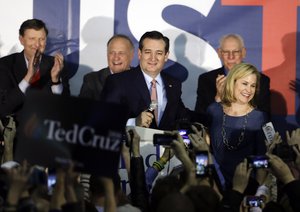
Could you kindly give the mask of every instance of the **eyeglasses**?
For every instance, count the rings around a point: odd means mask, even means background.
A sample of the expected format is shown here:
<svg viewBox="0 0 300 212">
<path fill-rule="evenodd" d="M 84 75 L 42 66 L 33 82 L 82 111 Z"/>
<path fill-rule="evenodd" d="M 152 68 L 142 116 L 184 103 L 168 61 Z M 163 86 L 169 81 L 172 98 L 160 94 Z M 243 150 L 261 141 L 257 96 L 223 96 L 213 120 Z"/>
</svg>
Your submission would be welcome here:
<svg viewBox="0 0 300 212">
<path fill-rule="evenodd" d="M 241 54 L 241 50 L 226 51 L 222 50 L 221 49 L 221 53 L 222 55 L 227 57 L 227 56 L 231 55 L 235 56 L 239 56 Z"/>
</svg>

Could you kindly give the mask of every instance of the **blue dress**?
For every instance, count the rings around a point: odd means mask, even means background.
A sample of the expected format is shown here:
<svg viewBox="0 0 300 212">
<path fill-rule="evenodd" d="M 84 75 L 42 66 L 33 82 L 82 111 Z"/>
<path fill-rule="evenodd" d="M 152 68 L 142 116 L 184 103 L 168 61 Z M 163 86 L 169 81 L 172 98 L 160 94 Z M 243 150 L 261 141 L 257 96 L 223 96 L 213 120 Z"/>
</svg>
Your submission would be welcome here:
<svg viewBox="0 0 300 212">
<path fill-rule="evenodd" d="M 267 122 L 267 114 L 261 111 L 255 109 L 246 115 L 244 116 L 234 116 L 224 115 L 222 104 L 214 102 L 207 109 L 210 125 L 210 140 L 214 157 L 215 157 L 216 161 L 220 167 L 220 170 L 223 175 L 225 180 L 226 188 L 229 189 L 232 187 L 232 180 L 236 166 L 248 156 L 251 155 L 264 155 L 266 152 L 265 139 L 261 126 Z M 245 136 L 242 136 L 243 132 Z"/>
</svg>

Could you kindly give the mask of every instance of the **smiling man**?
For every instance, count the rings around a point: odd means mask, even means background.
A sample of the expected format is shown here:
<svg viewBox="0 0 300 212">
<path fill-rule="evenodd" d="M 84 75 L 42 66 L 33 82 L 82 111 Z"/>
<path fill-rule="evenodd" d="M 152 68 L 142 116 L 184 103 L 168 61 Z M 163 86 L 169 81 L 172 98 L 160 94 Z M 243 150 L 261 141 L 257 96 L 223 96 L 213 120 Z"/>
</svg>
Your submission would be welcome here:
<svg viewBox="0 0 300 212">
<path fill-rule="evenodd" d="M 223 91 L 224 83 L 227 75 L 230 70 L 236 65 L 242 63 L 246 55 L 246 50 L 243 39 L 240 35 L 236 34 L 229 34 L 223 36 L 220 40 L 220 44 L 218 50 L 217 48 L 218 55 L 224 65 L 220 68 L 216 69 L 200 75 L 198 80 L 197 99 L 195 109 L 195 111 L 201 113 L 205 113 L 207 108 L 211 103 L 220 101 Z M 257 108 L 270 114 L 270 79 L 265 75 L 261 73 L 259 93 L 255 101 Z"/>
<path fill-rule="evenodd" d="M 64 68 L 64 59 L 61 53 L 57 53 L 54 57 L 43 54 L 45 50 L 47 40 L 48 30 L 44 22 L 38 19 L 29 19 L 22 23 L 19 30 L 19 40 L 24 49 L 22 52 L 11 54 L 0 59 L 0 118 L 16 113 L 21 107 L 25 98 L 25 94 L 28 89 L 32 89 L 51 93 L 69 95 L 70 93 L 67 72 Z M 40 55 L 35 58 L 35 56 Z"/>
<path fill-rule="evenodd" d="M 189 110 L 186 109 L 181 99 L 181 83 L 170 76 L 161 72 L 164 67 L 165 63 L 168 59 L 169 51 L 169 39 L 161 33 L 157 31 L 151 31 L 145 33 L 140 39 L 139 43 L 138 56 L 140 64 L 129 71 L 111 75 L 107 79 L 102 94 L 102 100 L 109 102 L 121 103 L 128 107 L 129 111 L 129 117 L 133 118 L 131 123 L 137 126 L 164 129 L 175 129 L 176 120 L 189 119 Z M 148 109 L 152 101 L 155 101 L 155 106 L 154 113 L 148 112 Z"/>
<path fill-rule="evenodd" d="M 130 69 L 130 66 L 134 56 L 134 46 L 130 38 L 125 35 L 117 34 L 110 38 L 107 44 L 107 59 L 108 67 L 105 68 L 98 71 L 89 73 L 84 76 L 83 84 L 82 85 L 79 96 L 96 100 L 99 100 L 105 82 L 107 77 L 112 74 L 119 73 Z"/>
</svg>

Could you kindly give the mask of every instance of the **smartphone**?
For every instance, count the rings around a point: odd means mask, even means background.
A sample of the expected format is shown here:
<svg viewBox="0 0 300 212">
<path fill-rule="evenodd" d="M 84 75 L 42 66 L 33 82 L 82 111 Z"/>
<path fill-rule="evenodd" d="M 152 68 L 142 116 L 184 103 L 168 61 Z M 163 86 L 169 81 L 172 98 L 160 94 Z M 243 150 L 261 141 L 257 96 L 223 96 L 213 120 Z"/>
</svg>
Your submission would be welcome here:
<svg viewBox="0 0 300 212">
<path fill-rule="evenodd" d="M 270 144 L 271 144 L 271 143 L 273 140 L 275 134 L 275 130 L 273 125 L 272 122 L 267 122 L 269 123 L 264 124 L 262 127 L 264 134 L 267 140 L 267 143 Z"/>
<path fill-rule="evenodd" d="M 261 197 L 257 196 L 245 196 L 244 200 L 243 202 L 244 206 L 249 207 L 262 207 L 263 201 L 263 199 Z"/>
<path fill-rule="evenodd" d="M 48 178 L 47 183 L 48 189 L 48 193 L 51 194 L 53 193 L 53 190 L 56 183 L 56 177 L 55 173 L 48 173 Z"/>
<path fill-rule="evenodd" d="M 248 161 L 248 163 L 249 167 L 258 169 L 259 168 L 268 168 L 269 166 L 269 158 L 265 155 L 252 155 L 247 157 Z"/>
<path fill-rule="evenodd" d="M 208 158 L 208 151 L 200 151 L 196 152 L 196 158 L 195 156 L 196 164 L 196 177 L 202 177 L 207 175 Z"/>
<path fill-rule="evenodd" d="M 170 146 L 170 145 L 172 141 L 177 139 L 177 136 L 176 135 L 164 134 L 154 134 L 153 137 L 153 145 L 159 145 L 166 146 Z"/>
<path fill-rule="evenodd" d="M 179 133 L 183 139 L 183 141 L 188 148 L 191 148 L 191 142 L 188 136 L 188 134 L 191 132 L 187 129 L 182 129 L 178 130 L 179 132 Z"/>
</svg>

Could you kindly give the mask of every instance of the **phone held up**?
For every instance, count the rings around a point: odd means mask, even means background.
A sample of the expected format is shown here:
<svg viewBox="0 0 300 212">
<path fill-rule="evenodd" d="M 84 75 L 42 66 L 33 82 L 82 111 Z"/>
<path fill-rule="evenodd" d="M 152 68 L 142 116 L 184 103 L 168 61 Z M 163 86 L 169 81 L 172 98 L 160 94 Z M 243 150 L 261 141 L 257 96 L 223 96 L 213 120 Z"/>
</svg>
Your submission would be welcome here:
<svg viewBox="0 0 300 212">
<path fill-rule="evenodd" d="M 208 151 L 199 151 L 195 153 L 196 169 L 196 177 L 202 178 L 201 177 L 207 176 L 208 172 Z"/>
<path fill-rule="evenodd" d="M 279 157 L 285 162 L 290 162 L 295 161 L 297 156 L 294 150 L 293 151 L 293 146 L 294 146 L 299 149 L 298 144 L 290 145 L 285 142 L 283 142 L 278 144 L 277 144 L 274 150 L 273 149 L 273 153 Z M 275 134 L 275 130 L 273 125 L 272 122 L 269 122 L 262 126 L 262 128 L 264 133 L 268 144 L 271 144 L 273 140 Z"/>
<path fill-rule="evenodd" d="M 246 207 L 262 207 L 263 202 L 264 202 L 262 197 L 256 196 L 245 196 L 244 200 L 243 201 L 243 205 Z"/>
<path fill-rule="evenodd" d="M 264 124 L 262 127 L 264 134 L 267 140 L 267 143 L 270 144 L 272 143 L 275 133 L 275 130 L 273 125 L 272 122 L 267 122 L 269 123 Z"/>
<path fill-rule="evenodd" d="M 49 170 L 48 174 L 47 179 L 48 193 L 51 194 L 53 193 L 53 190 L 56 183 L 56 174 L 54 170 Z"/>
<path fill-rule="evenodd" d="M 170 145 L 173 140 L 177 140 L 177 136 L 176 135 L 164 134 L 154 134 L 153 137 L 153 144 L 155 145 L 170 146 Z M 191 148 L 191 142 L 189 138 L 188 139 L 188 134 L 191 132 L 187 129 L 182 129 L 178 130 L 182 138 L 184 143 L 187 148 Z"/>
<path fill-rule="evenodd" d="M 172 141 L 177 139 L 177 136 L 176 135 L 164 134 L 154 134 L 153 137 L 153 145 L 159 145 L 163 146 L 168 147 L 170 146 Z"/>
<path fill-rule="evenodd" d="M 258 169 L 261 168 L 268 168 L 269 166 L 269 160 L 268 156 L 264 155 L 252 155 L 247 157 L 249 167 L 252 168 Z"/>
<path fill-rule="evenodd" d="M 190 130 L 188 129 L 179 129 L 179 131 L 178 129 L 179 133 L 181 136 L 183 140 L 183 141 L 187 148 L 192 148 L 192 144 L 188 136 L 190 134 Z"/>
</svg>

